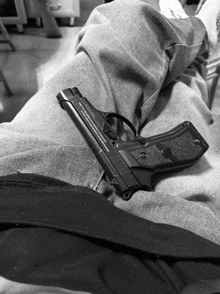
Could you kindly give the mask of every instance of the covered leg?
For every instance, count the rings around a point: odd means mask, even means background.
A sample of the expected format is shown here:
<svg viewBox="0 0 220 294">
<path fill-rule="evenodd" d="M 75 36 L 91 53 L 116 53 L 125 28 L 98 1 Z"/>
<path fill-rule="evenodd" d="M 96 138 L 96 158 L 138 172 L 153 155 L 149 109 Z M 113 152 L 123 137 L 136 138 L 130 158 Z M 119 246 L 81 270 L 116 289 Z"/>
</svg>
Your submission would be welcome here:
<svg viewBox="0 0 220 294">
<path fill-rule="evenodd" d="M 11 123 L 2 124 L 0 130 L 0 155 L 1 175 L 26 172 L 49 176 L 63 180 L 74 185 L 82 185 L 97 189 L 103 175 L 103 171 L 89 147 L 68 116 L 60 107 L 56 98 L 58 92 L 68 87 L 78 87 L 82 93 L 96 108 L 106 111 L 115 111 L 127 117 L 137 128 L 142 129 L 142 134 L 146 136 L 170 129 L 184 119 L 191 120 L 207 139 L 211 138 L 210 114 L 201 96 L 206 94 L 204 81 L 198 71 L 185 72 L 185 76 L 180 74 L 187 69 L 197 56 L 201 56 L 202 51 L 206 52 L 204 37 L 206 33 L 205 27 L 200 19 L 196 18 L 176 19 L 168 20 L 151 5 L 138 0 L 117 0 L 107 5 L 102 5 L 95 9 L 85 27 L 78 36 L 76 54 L 74 49 L 72 62 L 47 83 L 25 106 Z M 211 194 L 209 198 L 204 187 L 199 185 L 199 176 L 204 175 L 202 179 L 204 183 L 213 178 L 213 173 L 218 166 L 218 160 L 217 152 L 214 148 L 216 141 L 211 139 L 211 145 L 210 152 L 194 167 L 171 177 L 166 177 L 156 187 L 156 192 L 137 192 L 130 201 L 125 203 L 116 195 L 110 199 L 114 205 L 143 217 L 180 226 L 220 243 L 218 239 L 220 234 L 209 234 L 212 227 L 219 229 L 219 223 L 215 214 L 218 210 L 210 200 L 214 192 L 207 190 Z M 187 190 L 182 188 L 189 187 L 189 181 L 195 190 Z M 194 197 L 196 190 L 202 197 Z M 197 185 L 193 186 L 192 180 L 197 179 Z M 196 222 L 192 215 L 197 217 Z"/>
<path fill-rule="evenodd" d="M 103 173 L 92 152 L 72 122 L 58 104 L 56 97 L 58 92 L 68 87 L 78 87 L 82 94 L 89 99 L 96 108 L 107 111 L 116 111 L 125 116 L 138 127 L 146 120 L 157 99 L 158 94 L 161 88 L 171 82 L 185 68 L 190 64 L 200 50 L 205 34 L 205 29 L 200 20 L 194 18 L 182 20 L 168 20 L 150 5 L 138 0 L 117 0 L 107 5 L 102 5 L 94 10 L 90 18 L 78 37 L 76 53 L 73 46 L 73 60 L 44 86 L 25 106 L 12 122 L 1 125 L 0 134 L 0 162 L 2 175 L 20 172 L 28 172 L 51 176 L 72 183 L 96 188 Z"/>
</svg>

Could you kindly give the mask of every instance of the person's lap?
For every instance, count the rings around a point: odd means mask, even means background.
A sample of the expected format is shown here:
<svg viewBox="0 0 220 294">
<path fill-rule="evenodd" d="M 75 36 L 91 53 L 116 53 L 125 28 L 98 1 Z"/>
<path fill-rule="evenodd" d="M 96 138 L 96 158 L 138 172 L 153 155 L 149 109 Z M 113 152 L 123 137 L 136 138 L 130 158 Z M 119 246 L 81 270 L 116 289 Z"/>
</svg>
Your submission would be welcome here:
<svg viewBox="0 0 220 294">
<path fill-rule="evenodd" d="M 172 29 L 170 23 L 151 8 L 140 1 L 114 1 L 110 9 L 104 6 L 92 14 L 87 26 L 80 34 L 77 54 L 69 65 L 63 69 L 42 88 L 24 107 L 11 123 L 1 125 L 1 145 L 2 158 L 8 161 L 8 154 L 18 156 L 22 153 L 42 151 L 57 150 L 58 156 L 57 165 L 62 157 L 66 164 L 68 157 L 70 169 L 67 173 L 66 181 L 76 184 L 80 177 L 69 178 L 68 173 L 73 172 L 83 158 L 97 167 L 96 160 L 79 132 L 59 105 L 56 99 L 58 92 L 68 87 L 76 86 L 90 101 L 96 108 L 106 111 L 116 111 L 125 116 L 138 127 L 141 123 L 136 115 L 137 107 L 142 113 L 142 122 L 148 116 L 157 98 L 158 92 L 162 85 L 167 68 L 167 60 L 164 54 L 164 48 L 172 55 L 174 51 L 178 52 L 175 58 L 178 59 L 178 54 L 184 54 L 181 50 L 172 50 L 173 38 L 178 42 L 182 42 L 175 33 L 169 34 Z M 1 168 L 1 173 L 30 171 L 35 172 L 34 163 L 28 162 L 28 170 L 25 166 L 24 156 L 18 166 L 12 167 L 13 164 L 9 164 L 10 169 Z M 196 50 L 188 49 L 182 43 L 179 47 L 191 53 L 193 58 L 199 48 L 205 32 L 204 31 L 193 41 Z M 41 171 L 44 175 L 44 166 L 48 166 L 46 173 L 53 175 L 54 166 L 51 160 L 46 165 L 46 154 L 37 172 Z M 166 34 L 166 40 L 158 40 L 157 35 L 162 25 L 166 28 L 166 32 L 162 32 L 163 38 Z M 192 24 L 182 23 L 188 31 L 192 30 Z M 40 156 L 36 159 L 37 154 L 33 152 L 35 163 L 41 161 Z M 115 15 L 116 9 L 124 8 L 123 13 Z M 158 20 L 153 27 L 147 25 L 154 22 L 153 17 Z M 63 180 L 65 169 L 59 169 Z M 176 75 L 181 68 L 177 66 Z M 152 17 L 148 16 L 150 8 Z M 136 24 L 133 23 L 133 19 L 137 19 Z M 130 30 L 130 37 L 126 34 Z M 52 157 L 55 161 L 55 152 Z M 63 152 L 63 157 L 59 155 Z M 79 156 L 74 156 L 75 152 Z M 82 152 L 80 157 L 81 147 Z"/>
<path fill-rule="evenodd" d="M 142 135 L 148 137 L 168 130 L 185 120 L 191 120 L 209 143 L 211 148 L 204 157 L 197 165 L 171 177 L 164 178 L 156 187 L 155 192 L 137 192 L 128 203 L 123 201 L 115 194 L 109 199 L 115 205 L 130 212 L 154 221 L 169 223 L 183 227 L 214 241 L 220 244 L 219 227 L 219 221 L 216 216 L 218 209 L 216 202 L 218 187 L 217 177 L 220 170 L 218 161 L 219 155 L 214 146 L 217 140 L 215 130 L 216 120 L 214 124 L 210 125 L 212 117 L 201 96 L 206 95 L 205 81 L 199 76 L 181 75 L 178 80 L 174 80 L 192 61 L 200 49 L 205 33 L 205 29 L 197 19 L 169 22 L 157 12 L 140 1 L 119 1 L 115 0 L 107 11 L 104 5 L 93 13 L 88 23 L 79 36 L 80 43 L 77 48 L 77 54 L 69 65 L 63 69 L 42 88 L 26 105 L 11 123 L 1 125 L 0 129 L 1 155 L 0 162 L 2 175 L 20 172 L 36 173 L 49 176 L 66 181 L 74 185 L 82 185 L 97 189 L 103 174 L 102 170 L 92 152 L 75 126 L 66 113 L 59 105 L 56 98 L 58 92 L 68 87 L 78 87 L 81 92 L 96 108 L 106 111 L 116 111 L 125 116 L 138 128 L 148 119 L 148 122 L 142 130 Z M 185 28 L 182 40 L 180 30 L 176 28 L 179 24 Z M 190 32 L 189 44 L 184 43 L 185 39 Z M 172 82 L 160 92 L 162 86 Z M 189 64 L 186 63 L 184 58 L 189 58 Z M 161 35 L 161 27 L 166 29 Z M 146 16 L 150 9 L 151 17 Z M 168 72 L 167 77 L 164 82 L 164 76 Z M 123 16 L 118 12 L 123 10 Z M 186 54 L 191 52 L 191 58 Z M 172 62 L 168 64 L 169 57 Z"/>
</svg>

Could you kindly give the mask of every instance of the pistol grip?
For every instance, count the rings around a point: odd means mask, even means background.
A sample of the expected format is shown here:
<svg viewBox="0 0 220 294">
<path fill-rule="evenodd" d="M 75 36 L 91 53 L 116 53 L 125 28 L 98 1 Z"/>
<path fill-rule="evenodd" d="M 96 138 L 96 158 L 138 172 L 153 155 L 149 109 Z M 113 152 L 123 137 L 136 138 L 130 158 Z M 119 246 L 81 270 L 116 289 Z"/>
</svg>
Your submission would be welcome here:
<svg viewBox="0 0 220 294">
<path fill-rule="evenodd" d="M 144 138 L 144 144 L 137 144 L 129 147 L 125 147 L 120 153 L 137 178 L 139 179 L 140 185 L 149 185 L 152 190 L 152 188 L 148 181 L 143 177 L 143 170 L 147 170 L 152 173 L 152 176 L 158 173 L 166 172 L 180 169 L 191 166 L 196 163 L 199 159 L 207 150 L 209 146 L 204 139 L 190 122 L 186 121 L 168 132 L 149 138 Z"/>
</svg>

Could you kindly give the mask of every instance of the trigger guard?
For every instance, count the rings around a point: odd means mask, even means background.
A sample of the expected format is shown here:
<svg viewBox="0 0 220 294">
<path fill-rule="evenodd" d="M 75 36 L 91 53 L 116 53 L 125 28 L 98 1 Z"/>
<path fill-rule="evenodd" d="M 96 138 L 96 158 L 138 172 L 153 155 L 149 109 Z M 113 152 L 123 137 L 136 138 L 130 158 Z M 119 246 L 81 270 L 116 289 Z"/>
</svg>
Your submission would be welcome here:
<svg viewBox="0 0 220 294">
<path fill-rule="evenodd" d="M 134 126 L 133 125 L 128 119 L 121 115 L 116 113 L 106 113 L 105 117 L 107 121 L 108 118 L 112 118 L 112 117 L 120 120 L 127 124 L 130 128 L 134 134 L 135 138 L 137 138 L 137 132 Z"/>
</svg>

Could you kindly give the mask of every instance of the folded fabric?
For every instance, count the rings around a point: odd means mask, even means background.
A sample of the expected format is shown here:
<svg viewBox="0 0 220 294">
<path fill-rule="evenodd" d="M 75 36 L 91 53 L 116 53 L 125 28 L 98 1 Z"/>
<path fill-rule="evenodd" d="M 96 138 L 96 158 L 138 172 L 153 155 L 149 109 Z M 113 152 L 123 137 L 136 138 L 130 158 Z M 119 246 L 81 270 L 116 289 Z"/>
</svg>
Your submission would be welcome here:
<svg viewBox="0 0 220 294">
<path fill-rule="evenodd" d="M 0 223 L 1 227 L 0 238 L 0 276 L 15 282 L 27 284 L 64 288 L 73 291 L 83 291 L 91 293 L 109 294 L 113 292 L 120 293 L 155 293 L 166 294 L 178 293 L 189 283 L 204 279 L 217 279 L 220 275 L 220 268 L 219 264 L 220 252 L 219 246 L 188 231 L 173 226 L 154 223 L 132 215 L 114 207 L 108 200 L 98 193 L 88 188 L 72 186 L 66 183 L 49 178 L 31 174 L 18 174 L 0 178 Z"/>
</svg>

